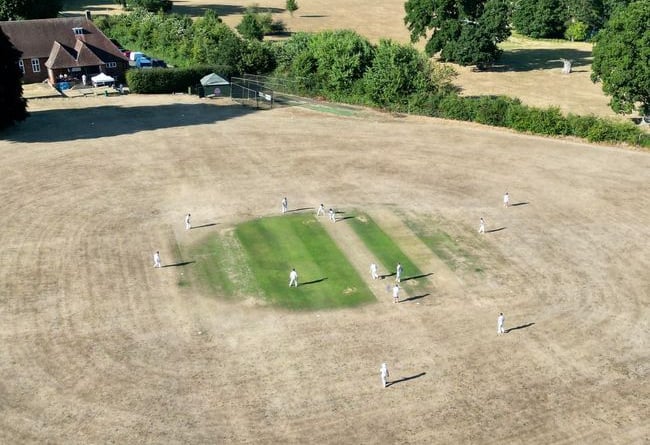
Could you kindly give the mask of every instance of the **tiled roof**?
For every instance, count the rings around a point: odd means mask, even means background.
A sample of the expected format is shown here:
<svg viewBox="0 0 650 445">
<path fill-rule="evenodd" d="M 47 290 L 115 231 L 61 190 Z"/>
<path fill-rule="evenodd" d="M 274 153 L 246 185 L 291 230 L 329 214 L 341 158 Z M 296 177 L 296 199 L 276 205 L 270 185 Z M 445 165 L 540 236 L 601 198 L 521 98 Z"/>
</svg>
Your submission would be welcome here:
<svg viewBox="0 0 650 445">
<path fill-rule="evenodd" d="M 23 52 L 22 59 L 51 57 L 53 52 L 61 53 L 63 49 L 71 54 L 70 49 L 79 53 L 79 58 L 75 53 L 74 58 L 84 67 L 91 59 L 86 52 L 94 53 L 94 57 L 104 60 L 108 58 L 112 61 L 120 60 L 129 61 L 110 40 L 96 27 L 92 21 L 84 17 L 69 17 L 63 18 L 0 22 L 0 26 L 16 48 Z M 84 32 L 80 35 L 75 35 L 73 28 L 82 28 Z M 75 50 L 78 41 L 83 42 L 85 47 Z M 58 42 L 61 48 L 53 48 L 54 42 Z"/>
</svg>

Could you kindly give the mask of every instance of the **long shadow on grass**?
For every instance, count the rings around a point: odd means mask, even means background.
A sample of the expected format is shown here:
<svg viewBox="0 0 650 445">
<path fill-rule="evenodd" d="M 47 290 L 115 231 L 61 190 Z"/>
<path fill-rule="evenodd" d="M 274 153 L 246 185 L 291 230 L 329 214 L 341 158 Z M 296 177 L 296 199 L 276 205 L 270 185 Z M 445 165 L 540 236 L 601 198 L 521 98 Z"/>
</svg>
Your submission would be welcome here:
<svg viewBox="0 0 650 445">
<path fill-rule="evenodd" d="M 517 202 L 519 203 L 515 203 L 511 204 L 511 207 L 522 206 L 527 205 L 530 203 L 528 202 Z"/>
<path fill-rule="evenodd" d="M 572 67 L 586 66 L 591 63 L 592 52 L 568 48 L 546 49 L 516 49 L 504 51 L 499 60 L 499 64 L 493 67 L 491 71 L 530 71 L 544 69 L 556 69 L 561 70 L 563 66 L 562 58 L 572 60 Z"/>
<path fill-rule="evenodd" d="M 346 216 L 341 218 L 338 218 L 337 221 L 343 221 L 348 219 L 352 219 L 356 217 L 351 215 L 350 216 Z"/>
<path fill-rule="evenodd" d="M 406 377 L 390 382 L 387 386 L 392 386 L 396 384 L 404 382 L 418 378 L 423 376 L 426 375 L 426 372 L 422 372 L 420 373 L 412 376 Z"/>
<path fill-rule="evenodd" d="M 532 323 L 529 323 L 515 327 L 505 330 L 505 333 L 509 333 L 509 332 L 521 329 L 524 329 L 529 327 L 535 324 L 535 322 L 530 322 Z"/>
<path fill-rule="evenodd" d="M 312 207 L 305 207 L 301 208 L 293 209 L 287 211 L 287 213 L 294 213 L 303 211 L 308 210 L 314 210 L 314 208 Z"/>
<path fill-rule="evenodd" d="M 206 223 L 208 224 L 203 224 L 198 226 L 194 226 L 190 228 L 192 229 L 196 229 L 208 227 L 215 226 L 218 224 L 216 223 Z"/>
<path fill-rule="evenodd" d="M 191 261 L 186 261 L 172 264 L 168 264 L 160 267 L 163 267 L 161 268 L 172 267 L 180 267 L 191 264 L 197 262 L 193 260 Z"/>
<path fill-rule="evenodd" d="M 424 298 L 430 295 L 431 294 L 427 293 L 425 294 L 419 295 L 400 300 L 401 303 L 411 301 L 417 300 L 423 298 Z"/>
<path fill-rule="evenodd" d="M 314 280 L 307 282 L 301 283 L 300 286 L 302 286 L 314 284 L 322 282 L 328 279 L 327 277 L 324 277 L 316 280 Z"/>
<path fill-rule="evenodd" d="M 56 109 L 30 112 L 30 117 L 19 124 L 0 132 L 0 138 L 26 143 L 47 142 L 54 142 L 117 136 L 161 129 L 209 124 L 223 121 L 255 112 L 255 108 L 236 105 L 215 106 L 203 103 L 189 104 L 176 103 L 165 105 L 125 107 L 112 105 L 74 109 Z"/>
<path fill-rule="evenodd" d="M 488 230 L 484 233 L 492 233 L 501 231 L 506 229 L 505 225 L 504 227 L 497 228 L 495 229 Z"/>
<path fill-rule="evenodd" d="M 426 273 L 428 274 L 423 274 L 415 276 L 409 277 L 400 280 L 403 282 L 409 281 L 410 280 L 414 280 L 430 276 L 431 275 L 433 275 L 433 273 Z"/>
<path fill-rule="evenodd" d="M 395 273 L 389 273 L 391 274 L 387 274 L 379 275 L 380 280 L 381 279 L 383 279 L 394 276 L 397 274 Z"/>
</svg>

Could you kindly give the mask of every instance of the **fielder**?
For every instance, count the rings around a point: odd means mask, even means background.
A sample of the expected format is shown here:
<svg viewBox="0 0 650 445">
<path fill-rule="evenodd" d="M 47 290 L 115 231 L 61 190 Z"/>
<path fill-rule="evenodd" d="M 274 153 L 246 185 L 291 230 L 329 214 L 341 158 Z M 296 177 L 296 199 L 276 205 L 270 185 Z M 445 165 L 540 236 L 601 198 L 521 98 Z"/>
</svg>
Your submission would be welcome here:
<svg viewBox="0 0 650 445">
<path fill-rule="evenodd" d="M 316 216 L 323 216 L 325 212 L 325 209 L 323 204 L 321 203 L 317 211 Z"/>
<path fill-rule="evenodd" d="M 396 268 L 396 280 L 394 280 L 398 283 L 401 282 L 401 278 L 403 273 L 403 268 L 401 264 L 401 263 L 398 262 Z"/>
<path fill-rule="evenodd" d="M 286 197 L 284 197 L 281 202 L 281 210 L 283 214 L 287 212 L 288 210 L 288 201 Z"/>
<path fill-rule="evenodd" d="M 376 263 L 372 263 L 370 266 L 371 275 L 373 280 L 379 278 L 377 265 Z"/>
<path fill-rule="evenodd" d="M 503 199 L 503 205 L 505 208 L 509 207 L 510 197 L 508 192 L 505 192 Z"/>
<path fill-rule="evenodd" d="M 483 218 L 481 216 L 480 221 L 480 223 L 478 231 L 478 233 L 485 233 L 485 222 Z"/>
<path fill-rule="evenodd" d="M 156 251 L 153 256 L 154 264 L 154 268 L 160 268 L 161 266 L 161 259 L 159 251 Z"/>
<path fill-rule="evenodd" d="M 330 208 L 328 213 L 329 215 L 329 220 L 333 222 L 337 222 L 336 221 L 335 211 L 331 208 Z"/>
<path fill-rule="evenodd" d="M 504 313 L 500 313 L 497 320 L 497 335 L 505 333 L 504 324 L 505 318 L 503 314 Z"/>
<path fill-rule="evenodd" d="M 191 215 L 192 214 L 188 213 L 185 218 L 185 228 L 186 230 L 190 230 L 191 228 L 191 223 L 190 221 Z"/>
<path fill-rule="evenodd" d="M 298 287 L 298 275 L 294 267 L 290 273 L 290 280 L 289 287 L 293 286 Z"/>
<path fill-rule="evenodd" d="M 399 293 L 400 289 L 398 284 L 396 283 L 393 288 L 393 303 L 399 303 Z"/>
<path fill-rule="evenodd" d="M 383 387 L 386 388 L 389 383 L 387 379 L 389 378 L 389 374 L 386 363 L 382 363 L 380 370 L 380 374 Z"/>
</svg>

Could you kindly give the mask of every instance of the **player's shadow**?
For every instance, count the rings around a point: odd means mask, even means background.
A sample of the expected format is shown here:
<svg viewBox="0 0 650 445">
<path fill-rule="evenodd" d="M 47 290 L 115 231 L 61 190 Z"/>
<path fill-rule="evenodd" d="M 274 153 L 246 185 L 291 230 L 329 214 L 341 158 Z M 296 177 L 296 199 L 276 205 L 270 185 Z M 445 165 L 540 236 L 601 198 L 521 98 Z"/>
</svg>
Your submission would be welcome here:
<svg viewBox="0 0 650 445">
<path fill-rule="evenodd" d="M 422 278 L 429 277 L 427 276 L 433 275 L 432 271 L 431 273 L 423 274 L 415 276 L 413 276 L 401 279 L 402 282 L 410 281 L 411 280 L 416 280 Z"/>
<path fill-rule="evenodd" d="M 314 284 L 316 284 L 324 281 L 328 279 L 327 277 L 323 277 L 323 278 L 318 279 L 307 282 L 301 283 L 301 286 L 309 285 Z"/>
<path fill-rule="evenodd" d="M 356 217 L 352 215 L 351 215 L 349 216 L 342 217 L 337 219 L 337 221 L 343 221 L 349 219 L 353 219 Z"/>
<path fill-rule="evenodd" d="M 430 295 L 431 294 L 427 293 L 425 294 L 414 296 L 401 300 L 402 303 L 405 302 L 417 300 L 423 298 L 424 298 Z"/>
<path fill-rule="evenodd" d="M 391 273 L 387 274 L 379 275 L 379 278 L 382 279 L 383 279 L 394 276 L 397 274 L 395 273 Z"/>
<path fill-rule="evenodd" d="M 191 229 L 196 229 L 208 227 L 215 226 L 218 224 L 216 223 L 208 223 L 206 224 L 200 225 L 191 227 Z"/>
<path fill-rule="evenodd" d="M 509 333 L 512 331 L 518 330 L 520 329 L 524 329 L 534 325 L 536 323 L 532 322 L 530 323 L 529 323 L 515 327 L 505 330 L 505 333 Z"/>
<path fill-rule="evenodd" d="M 420 373 L 412 376 L 406 377 L 393 381 L 392 381 L 385 386 L 389 387 L 387 386 L 392 386 L 396 384 L 401 383 L 418 378 L 423 376 L 426 375 L 426 372 L 422 372 Z"/>
<path fill-rule="evenodd" d="M 530 203 L 528 202 L 517 202 L 519 203 L 515 203 L 511 204 L 511 207 L 522 206 L 527 205 Z"/>
<path fill-rule="evenodd" d="M 487 230 L 486 233 L 492 233 L 501 231 L 506 229 L 505 225 L 504 227 L 497 228 L 495 229 Z"/>
<path fill-rule="evenodd" d="M 298 212 L 304 211 L 307 210 L 314 210 L 314 208 L 312 207 L 302 207 L 304 208 L 299 208 L 288 210 L 287 213 Z"/>
<path fill-rule="evenodd" d="M 188 261 L 180 262 L 172 264 L 167 264 L 161 267 L 164 267 L 162 268 L 173 267 L 179 267 L 191 264 L 197 262 L 193 260 L 192 261 Z"/>
</svg>

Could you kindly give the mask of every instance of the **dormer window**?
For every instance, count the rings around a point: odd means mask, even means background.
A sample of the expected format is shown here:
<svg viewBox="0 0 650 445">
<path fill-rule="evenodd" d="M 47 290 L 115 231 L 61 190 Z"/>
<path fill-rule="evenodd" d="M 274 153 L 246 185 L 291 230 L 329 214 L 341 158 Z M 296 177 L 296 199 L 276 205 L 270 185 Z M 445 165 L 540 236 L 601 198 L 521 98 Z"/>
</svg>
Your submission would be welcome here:
<svg viewBox="0 0 650 445">
<path fill-rule="evenodd" d="M 84 33 L 84 29 L 81 27 L 75 27 L 73 28 L 72 28 L 75 35 L 83 35 Z"/>
</svg>

